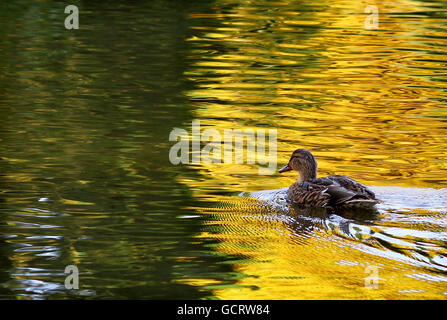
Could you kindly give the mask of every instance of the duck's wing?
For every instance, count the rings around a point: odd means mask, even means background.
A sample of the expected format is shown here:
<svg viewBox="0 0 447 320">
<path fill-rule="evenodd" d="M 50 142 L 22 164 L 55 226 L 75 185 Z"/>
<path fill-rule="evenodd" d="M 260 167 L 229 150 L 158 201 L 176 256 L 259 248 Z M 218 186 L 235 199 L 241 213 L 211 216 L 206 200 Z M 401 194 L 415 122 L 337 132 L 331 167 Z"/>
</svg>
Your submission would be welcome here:
<svg viewBox="0 0 447 320">
<path fill-rule="evenodd" d="M 373 192 L 363 185 L 348 177 L 339 175 L 335 176 L 331 176 L 324 178 L 315 179 L 304 183 L 304 184 L 308 183 L 313 186 L 317 185 L 321 188 L 325 188 L 320 192 L 330 195 L 330 199 L 328 203 L 329 206 L 333 206 L 346 205 L 370 207 L 374 205 L 377 201 Z"/>
<path fill-rule="evenodd" d="M 320 207 L 328 207 L 331 200 L 331 195 L 327 192 L 328 186 L 312 182 L 305 182 L 303 183 L 295 183 L 290 186 L 288 192 L 288 196 L 291 201 L 295 203 L 303 206 Z"/>
<path fill-rule="evenodd" d="M 338 206 L 346 203 L 353 202 L 359 203 L 367 201 L 369 206 L 369 202 L 375 203 L 375 201 L 371 201 L 371 199 L 375 199 L 375 194 L 366 187 L 352 179 L 348 177 L 338 175 L 309 180 L 302 183 L 295 183 L 289 188 L 288 193 L 290 200 L 301 205 L 308 206 L 328 207 L 333 206 Z"/>
<path fill-rule="evenodd" d="M 355 197 L 357 194 L 339 183 L 327 177 L 328 178 L 320 178 L 311 180 L 309 183 L 313 185 L 317 185 L 323 188 L 322 192 L 330 195 L 330 200 L 329 205 L 339 205 L 348 201 Z M 307 183 L 309 182 L 304 182 Z"/>
<path fill-rule="evenodd" d="M 373 192 L 368 188 L 362 184 L 349 177 L 340 175 L 334 175 L 324 178 L 330 180 L 347 190 L 353 192 L 356 196 L 360 198 L 371 199 L 376 199 L 374 192 Z"/>
</svg>

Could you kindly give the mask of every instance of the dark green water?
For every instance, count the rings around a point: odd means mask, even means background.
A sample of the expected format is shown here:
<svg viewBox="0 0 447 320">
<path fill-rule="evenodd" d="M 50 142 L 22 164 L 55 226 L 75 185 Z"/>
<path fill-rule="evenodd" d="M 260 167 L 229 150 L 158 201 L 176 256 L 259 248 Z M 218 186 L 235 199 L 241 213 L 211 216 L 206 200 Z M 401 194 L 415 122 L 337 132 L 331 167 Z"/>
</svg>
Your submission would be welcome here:
<svg viewBox="0 0 447 320">
<path fill-rule="evenodd" d="M 447 298 L 445 202 L 431 211 L 417 211 L 418 224 L 402 219 L 402 203 L 395 209 L 381 209 L 382 216 L 370 223 L 411 230 L 406 240 L 420 248 L 405 254 L 416 261 L 410 269 L 392 253 L 401 251 L 398 241 L 392 246 L 381 240 L 383 254 L 370 250 L 382 258 L 372 261 L 383 268 L 382 278 L 387 278 L 387 270 L 404 270 L 390 277 L 387 289 L 369 297 L 363 290 L 363 268 L 372 256 L 366 248 L 349 263 L 346 257 L 320 250 L 321 258 L 313 252 L 315 243 L 331 242 L 346 251 L 363 246 L 352 239 L 336 238 L 314 225 L 308 245 L 297 244 L 301 235 L 282 221 L 280 225 L 293 233 L 281 232 L 282 239 L 276 239 L 278 227 L 253 218 L 249 210 L 218 211 L 224 201 L 237 202 L 237 193 L 289 186 L 293 178 L 257 176 L 256 165 L 233 167 L 197 165 L 173 166 L 169 161 L 169 134 L 175 127 L 188 129 L 195 118 L 206 126 L 220 129 L 236 127 L 278 128 L 278 161 L 285 162 L 294 147 L 305 145 L 318 153 L 322 173 L 347 174 L 365 183 L 380 186 L 410 186 L 439 189 L 447 187 L 445 51 L 447 44 L 446 9 L 444 1 L 405 3 L 384 14 L 382 33 L 361 35 L 364 25 L 348 24 L 363 15 L 363 8 L 348 1 L 298 1 L 249 3 L 244 1 L 72 1 L 80 10 L 80 30 L 65 30 L 64 3 L 53 1 L 19 1 L 0 3 L 0 299 L 89 299 L 330 298 Z M 314 277 L 335 263 L 341 279 L 349 266 L 359 266 L 353 282 L 322 282 Z M 76 265 L 79 269 L 79 290 L 65 290 L 65 266 Z M 400 277 L 423 282 L 422 292 L 412 283 L 403 288 L 391 281 Z M 428 231 L 428 236 L 412 237 L 411 228 Z M 305 264 L 313 259 L 320 264 L 307 270 Z M 309 279 L 299 292 L 297 279 Z M 410 27 L 391 32 L 408 21 Z M 428 257 L 437 265 L 431 269 Z M 281 269 L 285 274 L 270 274 Z M 278 251 L 278 257 L 267 255 Z"/>
<path fill-rule="evenodd" d="M 194 85 L 182 75 L 188 63 L 186 57 L 190 49 L 185 40 L 191 33 L 186 17 L 199 3 L 188 1 L 135 1 L 128 5 L 118 1 L 94 4 L 77 2 L 81 12 L 79 30 L 64 30 L 63 4 L 54 2 L 15 1 L 1 6 L 0 39 L 1 46 L 0 79 L 0 137 L 1 171 L 0 178 L 1 228 L 0 267 L 1 297 L 56 298 L 71 297 L 64 287 L 64 269 L 66 265 L 79 264 L 81 290 L 94 290 L 96 298 L 198 298 L 207 297 L 211 293 L 176 281 L 180 279 L 206 275 L 233 283 L 231 266 L 218 263 L 228 258 L 214 254 L 211 248 L 215 240 L 198 240 L 194 237 L 201 229 L 201 219 L 181 219 L 195 213 L 183 208 L 197 205 L 188 188 L 176 181 L 179 176 L 198 179 L 198 174 L 194 170 L 170 165 L 167 156 L 171 144 L 167 138 L 171 129 L 191 120 L 192 105 L 182 92 Z M 187 261 L 180 261 L 179 255 L 195 257 Z M 207 11 L 208 3 L 200 4 Z"/>
</svg>

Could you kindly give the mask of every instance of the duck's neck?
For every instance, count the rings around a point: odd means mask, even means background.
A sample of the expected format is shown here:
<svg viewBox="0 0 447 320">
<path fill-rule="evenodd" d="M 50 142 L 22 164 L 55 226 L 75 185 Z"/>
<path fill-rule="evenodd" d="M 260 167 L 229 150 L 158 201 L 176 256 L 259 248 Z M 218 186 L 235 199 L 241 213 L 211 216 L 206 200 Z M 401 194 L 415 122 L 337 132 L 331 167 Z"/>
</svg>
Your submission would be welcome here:
<svg viewBox="0 0 447 320">
<path fill-rule="evenodd" d="M 318 178 L 317 177 L 317 164 L 315 163 L 316 164 L 312 164 L 307 168 L 302 168 L 299 172 L 297 183 L 302 183 L 305 181 Z"/>
</svg>

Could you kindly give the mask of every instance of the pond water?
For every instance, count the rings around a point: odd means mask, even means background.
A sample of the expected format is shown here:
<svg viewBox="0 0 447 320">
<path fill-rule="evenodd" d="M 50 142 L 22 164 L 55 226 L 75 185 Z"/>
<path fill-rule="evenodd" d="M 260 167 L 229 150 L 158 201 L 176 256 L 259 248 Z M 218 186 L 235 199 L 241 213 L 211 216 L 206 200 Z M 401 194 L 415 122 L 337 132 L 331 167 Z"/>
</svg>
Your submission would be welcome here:
<svg viewBox="0 0 447 320">
<path fill-rule="evenodd" d="M 66 30 L 64 3 L 20 0 L 3 4 L 0 10 L 0 293 L 2 299 L 447 299 L 447 6 L 445 0 L 376 2 L 379 12 L 378 29 L 365 28 L 365 8 L 371 1 L 324 0 L 318 1 L 250 1 L 234 0 L 194 1 L 70 2 L 80 8 L 79 30 Z M 168 137 L 176 127 L 191 132 L 193 120 L 222 134 L 227 130 L 277 130 L 277 168 L 287 163 L 292 151 L 299 147 L 311 150 L 319 162 L 319 175 L 345 174 L 371 187 L 382 201 L 375 211 L 343 216 L 315 210 L 301 211 L 287 206 L 282 199 L 286 188 L 296 179 L 295 173 L 259 175 L 260 162 L 173 164 L 168 155 L 174 143 Z M 79 290 L 67 290 L 65 268 L 73 264 L 79 269 Z"/>
</svg>

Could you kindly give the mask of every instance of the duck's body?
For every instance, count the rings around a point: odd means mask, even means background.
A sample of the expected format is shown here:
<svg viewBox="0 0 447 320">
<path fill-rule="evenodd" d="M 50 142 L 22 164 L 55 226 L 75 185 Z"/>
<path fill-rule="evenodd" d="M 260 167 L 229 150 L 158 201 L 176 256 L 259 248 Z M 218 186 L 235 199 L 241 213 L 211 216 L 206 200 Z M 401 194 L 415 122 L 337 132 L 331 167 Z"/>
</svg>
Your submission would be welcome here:
<svg viewBox="0 0 447 320">
<path fill-rule="evenodd" d="M 279 171 L 281 173 L 286 171 L 295 170 L 299 172 L 298 180 L 290 186 L 287 193 L 289 200 L 299 205 L 307 207 L 326 207 L 330 208 L 351 207 L 362 207 L 371 208 L 379 201 L 375 198 L 375 194 L 365 186 L 346 176 L 338 175 L 334 175 L 323 178 L 317 178 L 317 163 L 314 157 L 309 151 L 302 149 L 298 149 L 292 155 L 288 164 Z"/>
</svg>

